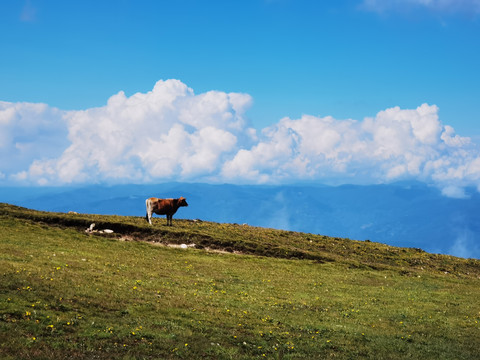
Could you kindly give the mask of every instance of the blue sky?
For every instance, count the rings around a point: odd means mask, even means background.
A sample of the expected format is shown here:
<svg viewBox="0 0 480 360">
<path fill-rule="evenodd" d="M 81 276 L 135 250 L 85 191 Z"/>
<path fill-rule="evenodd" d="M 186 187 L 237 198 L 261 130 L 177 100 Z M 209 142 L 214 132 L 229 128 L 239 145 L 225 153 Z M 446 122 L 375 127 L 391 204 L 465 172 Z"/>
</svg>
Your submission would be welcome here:
<svg viewBox="0 0 480 360">
<path fill-rule="evenodd" d="M 461 186 L 478 185 L 480 126 L 480 2 L 476 0 L 347 0 L 325 1 L 285 0 L 205 1 L 182 0 L 176 1 L 85 1 L 21 0 L 0 2 L 0 99 L 3 103 L 3 143 L 0 153 L 5 159 L 0 167 L 0 180 L 47 184 L 81 181 L 157 181 L 165 179 L 246 182 L 318 181 L 371 183 L 411 178 L 439 184 L 449 192 L 461 196 Z M 137 100 L 158 104 L 164 94 L 173 96 L 174 115 L 158 108 L 158 112 L 131 120 L 124 116 Z M 145 148 L 137 148 L 135 144 L 146 136 L 152 147 L 178 150 L 183 147 L 192 148 L 188 160 L 179 154 L 157 158 Z M 118 127 L 116 132 L 140 137 L 118 150 L 119 144 L 98 135 L 100 130 L 112 129 L 110 122 Z M 115 157 L 92 150 L 91 154 L 80 155 L 81 148 L 97 146 L 100 141 Z M 324 129 L 317 137 L 331 148 L 313 147 L 309 129 Z M 380 155 L 358 157 L 355 152 L 376 153 L 398 138 L 405 139 Z M 149 132 L 136 133 L 128 126 L 129 121 L 150 129 L 158 138 L 148 138 Z M 121 95 L 113 110 L 106 103 L 120 91 Z M 203 120 L 199 123 L 183 114 L 195 111 Z M 101 126 L 90 132 L 78 124 Z M 182 131 L 190 138 L 181 144 Z M 134 114 L 145 113 L 145 108 L 137 108 Z M 170 116 L 175 122 L 161 122 Z M 79 142 L 80 135 L 91 142 Z M 191 99 L 181 103 L 176 97 Z M 290 144 L 287 149 L 279 149 L 285 143 Z M 63 171 L 74 175 L 58 175 Z"/>
<path fill-rule="evenodd" d="M 0 60 L 0 100 L 42 102 L 63 109 L 81 109 L 103 105 L 110 96 L 122 90 L 129 94 L 150 90 L 157 80 L 179 79 L 198 92 L 213 90 L 247 92 L 256 101 L 249 114 L 254 124 L 261 128 L 285 116 L 296 117 L 305 114 L 359 119 L 391 106 L 410 108 L 426 103 L 439 105 L 443 122 L 450 124 L 463 135 L 480 136 L 480 120 L 477 109 L 480 96 L 480 14 L 478 2 L 468 11 L 449 9 L 431 9 L 427 7 L 408 5 L 401 11 L 394 7 L 379 13 L 361 6 L 362 1 L 291 1 L 287 0 L 221 1 L 30 1 L 2 1 L 1 9 L 2 56 Z"/>
</svg>

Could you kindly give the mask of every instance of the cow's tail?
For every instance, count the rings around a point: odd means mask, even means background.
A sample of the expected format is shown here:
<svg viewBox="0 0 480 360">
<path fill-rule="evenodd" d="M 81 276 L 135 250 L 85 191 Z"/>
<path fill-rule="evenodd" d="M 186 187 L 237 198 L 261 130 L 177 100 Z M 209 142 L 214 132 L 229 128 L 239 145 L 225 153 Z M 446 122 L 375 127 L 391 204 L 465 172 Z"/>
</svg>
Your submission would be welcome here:
<svg viewBox="0 0 480 360">
<path fill-rule="evenodd" d="M 148 200 L 149 199 L 145 200 L 145 207 L 147 208 L 147 212 L 145 214 L 145 221 L 146 219 L 148 223 Z"/>
<path fill-rule="evenodd" d="M 147 222 L 151 222 L 149 220 L 149 199 L 146 199 L 146 212 L 145 219 Z"/>
</svg>

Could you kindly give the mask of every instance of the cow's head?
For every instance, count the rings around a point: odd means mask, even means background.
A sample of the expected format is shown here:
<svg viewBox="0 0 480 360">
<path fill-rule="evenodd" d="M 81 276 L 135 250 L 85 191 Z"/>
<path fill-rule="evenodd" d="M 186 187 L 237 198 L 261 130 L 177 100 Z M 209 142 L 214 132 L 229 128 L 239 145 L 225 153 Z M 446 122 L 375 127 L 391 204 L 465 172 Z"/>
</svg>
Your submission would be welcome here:
<svg viewBox="0 0 480 360">
<path fill-rule="evenodd" d="M 181 206 L 188 206 L 188 203 L 187 203 L 185 198 L 184 197 L 180 197 L 178 200 L 178 205 Z"/>
</svg>

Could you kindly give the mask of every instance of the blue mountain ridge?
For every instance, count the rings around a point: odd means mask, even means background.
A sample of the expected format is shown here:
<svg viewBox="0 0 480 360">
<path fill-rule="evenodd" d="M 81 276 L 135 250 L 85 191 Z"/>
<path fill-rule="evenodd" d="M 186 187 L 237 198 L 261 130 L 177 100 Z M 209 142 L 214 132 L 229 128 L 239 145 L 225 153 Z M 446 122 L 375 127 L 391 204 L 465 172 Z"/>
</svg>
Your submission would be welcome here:
<svg viewBox="0 0 480 360">
<path fill-rule="evenodd" d="M 437 188 L 414 182 L 380 185 L 348 185 L 334 186 L 303 184 L 291 185 L 243 185 L 188 183 L 170 183 L 151 185 L 92 185 L 80 187 L 0 187 L 0 201 L 39 210 L 62 212 L 74 211 L 82 213 L 139 216 L 145 216 L 145 199 L 152 196 L 169 198 L 185 196 L 190 207 L 179 209 L 174 218 L 185 218 L 228 223 L 246 223 L 250 225 L 342 237 L 358 240 L 368 240 L 396 246 L 420 248 L 429 252 L 447 254 L 469 258 L 480 258 L 480 195 L 475 189 L 468 189 L 468 198 L 456 199 L 443 196 Z"/>
</svg>

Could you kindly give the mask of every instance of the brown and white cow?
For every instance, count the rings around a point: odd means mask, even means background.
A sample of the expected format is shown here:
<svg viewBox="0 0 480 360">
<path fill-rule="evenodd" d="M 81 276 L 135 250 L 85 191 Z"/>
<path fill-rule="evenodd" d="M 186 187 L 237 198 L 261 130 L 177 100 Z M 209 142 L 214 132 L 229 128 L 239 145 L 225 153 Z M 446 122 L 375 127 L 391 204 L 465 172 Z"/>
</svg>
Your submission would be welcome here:
<svg viewBox="0 0 480 360">
<path fill-rule="evenodd" d="M 175 214 L 179 207 L 184 206 L 188 206 L 185 198 L 181 197 L 177 199 L 161 199 L 153 197 L 146 200 L 146 220 L 152 225 L 151 217 L 153 213 L 160 215 L 167 215 L 167 227 L 168 225 L 172 226 L 172 218 L 174 214 Z"/>
</svg>

